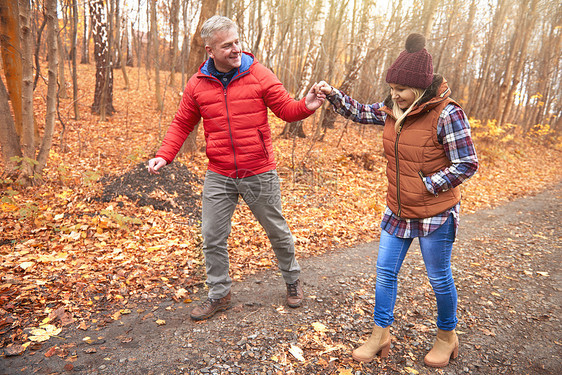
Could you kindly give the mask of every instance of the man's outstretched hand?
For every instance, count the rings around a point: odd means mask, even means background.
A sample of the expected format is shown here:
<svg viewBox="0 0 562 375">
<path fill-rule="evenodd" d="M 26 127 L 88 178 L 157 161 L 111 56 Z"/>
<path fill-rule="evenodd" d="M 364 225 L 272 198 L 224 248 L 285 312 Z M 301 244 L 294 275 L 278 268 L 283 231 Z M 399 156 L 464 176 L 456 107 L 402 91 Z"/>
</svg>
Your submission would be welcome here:
<svg viewBox="0 0 562 375">
<path fill-rule="evenodd" d="M 148 163 L 148 169 L 151 174 L 159 174 L 158 170 L 168 164 L 167 163 L 166 160 L 160 157 L 155 157 L 157 158 L 150 159 Z"/>
</svg>

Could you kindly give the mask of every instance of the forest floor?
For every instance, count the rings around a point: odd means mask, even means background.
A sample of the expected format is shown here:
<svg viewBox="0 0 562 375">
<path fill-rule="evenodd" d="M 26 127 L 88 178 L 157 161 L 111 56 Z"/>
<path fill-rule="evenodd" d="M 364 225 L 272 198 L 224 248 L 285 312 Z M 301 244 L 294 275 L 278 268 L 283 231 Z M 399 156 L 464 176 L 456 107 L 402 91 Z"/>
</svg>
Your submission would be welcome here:
<svg viewBox="0 0 562 375">
<path fill-rule="evenodd" d="M 113 323 L 85 329 L 67 330 L 35 349 L 18 356 L 10 356 L 0 359 L 0 374 L 320 374 L 531 374 L 558 375 L 562 372 L 561 309 L 562 274 L 560 270 L 561 240 L 559 225 L 562 220 L 562 182 L 538 194 L 518 199 L 493 209 L 486 209 L 463 217 L 454 249 L 453 268 L 459 295 L 459 320 L 460 356 L 444 369 L 431 369 L 423 365 L 423 357 L 431 346 L 435 335 L 435 304 L 417 245 L 410 250 L 399 277 L 399 294 L 395 312 L 396 320 L 391 330 L 393 343 L 388 359 L 362 364 L 351 361 L 350 352 L 366 338 L 372 327 L 372 317 L 377 243 L 373 242 L 302 260 L 305 301 L 302 307 L 292 310 L 284 305 L 284 285 L 279 272 L 274 269 L 263 271 L 233 285 L 233 308 L 200 323 L 189 319 L 189 310 L 195 302 L 207 297 L 204 289 L 192 296 L 193 302 L 166 300 L 127 304 L 128 313 Z M 299 361 L 298 351 L 303 351 Z"/>
<path fill-rule="evenodd" d="M 308 138 L 286 139 L 277 136 L 286 124 L 271 115 L 270 120 L 282 191 L 283 211 L 295 238 L 307 298 L 304 307 L 294 310 L 283 306 L 285 290 L 266 236 L 244 203 L 235 210 L 229 244 L 235 308 L 204 323 L 190 322 L 187 311 L 206 294 L 199 222 L 201 185 L 206 169 L 203 132 L 199 132 L 197 152 L 181 157 L 155 177 L 146 172 L 146 161 L 153 156 L 177 107 L 181 89 L 167 86 L 164 111 L 155 110 L 150 72 L 135 68 L 129 70 L 131 84 L 127 91 L 119 74 L 115 75 L 114 104 L 118 111 L 104 122 L 89 112 L 95 76 L 93 66 L 79 65 L 80 120 L 72 119 L 72 99 L 61 99 L 55 139 L 41 183 L 26 188 L 0 174 L 0 373 L 156 373 L 206 372 L 211 373 L 372 373 L 433 373 L 420 364 L 434 334 L 434 305 L 419 253 L 413 249 L 403 269 L 391 359 L 362 367 L 350 361 L 349 353 L 371 330 L 375 262 L 380 218 L 385 205 L 386 180 L 380 128 L 338 121 L 321 141 L 314 138 L 318 114 L 303 122 Z M 455 249 L 454 270 L 459 290 L 461 357 L 444 372 L 558 374 L 560 358 L 559 320 L 560 194 L 562 175 L 562 142 L 544 129 L 523 133 L 509 123 L 503 128 L 470 120 L 481 167 L 475 176 L 460 186 L 463 196 L 460 234 Z M 45 86 L 41 79 L 35 92 L 36 118 L 45 119 Z M 302 362 L 288 352 L 292 345 L 305 351 Z M 541 351 L 534 348 L 534 329 L 541 330 Z"/>
</svg>

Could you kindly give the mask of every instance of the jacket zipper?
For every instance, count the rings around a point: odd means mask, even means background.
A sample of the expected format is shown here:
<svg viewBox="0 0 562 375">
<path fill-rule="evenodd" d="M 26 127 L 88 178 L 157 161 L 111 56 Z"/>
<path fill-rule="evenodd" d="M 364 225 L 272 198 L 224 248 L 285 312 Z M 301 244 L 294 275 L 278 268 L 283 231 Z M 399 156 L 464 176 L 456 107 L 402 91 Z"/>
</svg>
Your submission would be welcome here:
<svg viewBox="0 0 562 375">
<path fill-rule="evenodd" d="M 394 150 L 395 152 L 396 174 L 396 182 L 397 194 L 398 212 L 397 214 L 400 218 L 401 214 L 401 210 L 400 189 L 400 179 L 399 166 L 398 147 L 398 143 L 402 128 L 403 124 L 401 124 L 397 133 Z"/>
<path fill-rule="evenodd" d="M 234 163 L 236 174 L 236 178 L 239 178 L 239 172 L 237 166 L 236 156 L 236 152 L 232 132 L 228 106 L 227 99 L 227 88 L 223 88 L 224 97 L 225 101 L 225 106 L 226 110 L 227 120 L 229 130 L 229 134 L 233 151 Z"/>
<path fill-rule="evenodd" d="M 236 160 L 236 152 L 232 132 L 227 100 L 227 88 L 223 88 L 223 92 L 225 101 L 225 105 L 227 116 L 227 120 L 229 131 L 229 135 L 233 151 L 235 171 L 236 171 L 236 178 L 239 178 L 239 173 Z M 215 77 L 211 75 L 202 73 L 205 78 L 213 80 L 217 82 L 222 86 L 222 82 Z M 229 84 L 233 81 L 249 73 L 247 69 L 246 71 L 240 73 L 232 78 Z"/>
</svg>

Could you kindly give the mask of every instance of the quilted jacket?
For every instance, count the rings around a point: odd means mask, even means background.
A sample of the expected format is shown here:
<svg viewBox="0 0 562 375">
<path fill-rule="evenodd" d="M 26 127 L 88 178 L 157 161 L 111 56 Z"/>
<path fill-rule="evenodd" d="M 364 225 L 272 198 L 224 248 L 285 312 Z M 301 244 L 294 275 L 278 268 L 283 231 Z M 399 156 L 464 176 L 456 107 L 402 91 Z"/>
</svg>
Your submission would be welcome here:
<svg viewBox="0 0 562 375">
<path fill-rule="evenodd" d="M 212 171 L 229 177 L 240 178 L 263 173 L 276 168 L 272 142 L 271 130 L 268 121 L 268 107 L 277 116 L 288 123 L 304 119 L 314 112 L 306 108 L 304 98 L 298 102 L 292 98 L 272 71 L 258 62 L 252 54 L 244 52 L 240 68 L 226 87 L 215 77 L 210 74 L 208 69 L 209 59 L 202 64 L 198 72 L 191 77 L 186 86 L 177 112 L 156 155 L 165 159 L 168 163 L 172 162 L 187 137 L 202 117 L 206 147 L 206 153 L 209 160 L 208 169 Z"/>
</svg>

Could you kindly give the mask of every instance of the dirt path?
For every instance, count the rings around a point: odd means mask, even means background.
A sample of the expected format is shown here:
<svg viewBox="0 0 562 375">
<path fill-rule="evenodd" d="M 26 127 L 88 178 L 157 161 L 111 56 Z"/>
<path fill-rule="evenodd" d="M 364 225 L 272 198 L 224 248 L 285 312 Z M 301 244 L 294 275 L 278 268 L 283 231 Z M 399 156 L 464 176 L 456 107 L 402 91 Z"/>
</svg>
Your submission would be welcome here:
<svg viewBox="0 0 562 375">
<path fill-rule="evenodd" d="M 454 274 L 459 293 L 459 317 L 460 357 L 443 370 L 429 369 L 423 365 L 423 357 L 433 342 L 435 306 L 418 247 L 412 247 L 401 272 L 395 322 L 391 331 L 394 337 L 389 358 L 363 366 L 350 360 L 350 353 L 372 328 L 372 311 L 374 300 L 374 276 L 377 242 L 334 252 L 329 255 L 301 260 L 306 301 L 303 307 L 294 310 L 284 307 L 284 284 L 276 269 L 261 273 L 233 285 L 234 308 L 205 322 L 193 323 L 187 315 L 191 305 L 169 301 L 157 304 L 129 305 L 130 312 L 111 324 L 85 331 L 66 329 L 60 338 L 53 337 L 37 350 L 28 350 L 22 356 L 0 358 L 0 374 L 51 374 L 68 373 L 91 374 L 350 374 L 562 374 L 561 295 L 561 238 L 560 234 L 562 183 L 550 190 L 506 204 L 498 208 L 462 216 L 458 239 L 454 251 Z M 304 361 L 299 361 L 289 352 L 291 344 L 303 350 Z M 206 292 L 202 289 L 197 295 L 203 299 Z"/>
</svg>

